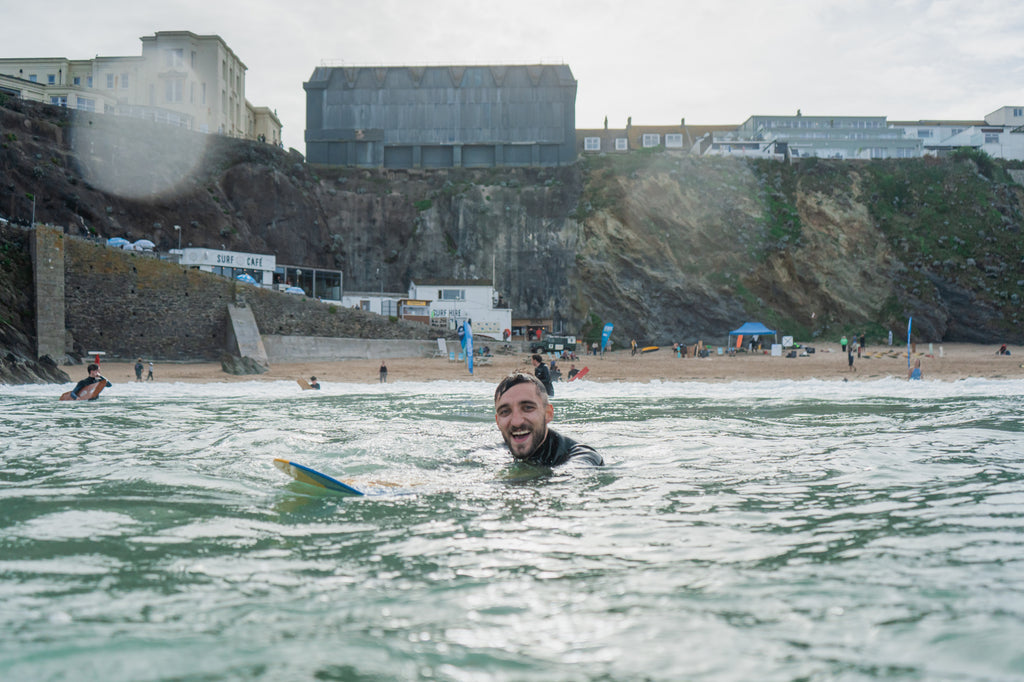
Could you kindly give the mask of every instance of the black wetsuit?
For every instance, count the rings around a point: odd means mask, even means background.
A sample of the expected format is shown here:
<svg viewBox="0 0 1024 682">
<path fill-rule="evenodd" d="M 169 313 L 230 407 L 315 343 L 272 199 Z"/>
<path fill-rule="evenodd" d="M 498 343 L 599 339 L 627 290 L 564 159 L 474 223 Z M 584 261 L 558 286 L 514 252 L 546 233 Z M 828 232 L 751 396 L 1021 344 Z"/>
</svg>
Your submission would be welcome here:
<svg viewBox="0 0 1024 682">
<path fill-rule="evenodd" d="M 552 467 L 564 464 L 572 460 L 576 463 L 603 466 L 604 462 L 600 454 L 590 446 L 579 443 L 548 428 L 548 435 L 544 442 L 528 457 L 522 461 L 535 466 L 547 466 Z"/>
<path fill-rule="evenodd" d="M 78 400 L 78 393 L 85 387 L 101 381 L 106 381 L 107 388 L 113 384 L 103 377 L 95 378 L 90 376 L 78 382 L 75 387 L 71 392 L 71 396 L 74 400 Z M 95 396 L 89 400 L 94 400 L 99 396 Z"/>
<path fill-rule="evenodd" d="M 541 382 L 544 386 L 548 396 L 554 397 L 554 391 L 550 372 L 547 366 L 542 362 L 535 367 L 535 375 Z"/>
</svg>

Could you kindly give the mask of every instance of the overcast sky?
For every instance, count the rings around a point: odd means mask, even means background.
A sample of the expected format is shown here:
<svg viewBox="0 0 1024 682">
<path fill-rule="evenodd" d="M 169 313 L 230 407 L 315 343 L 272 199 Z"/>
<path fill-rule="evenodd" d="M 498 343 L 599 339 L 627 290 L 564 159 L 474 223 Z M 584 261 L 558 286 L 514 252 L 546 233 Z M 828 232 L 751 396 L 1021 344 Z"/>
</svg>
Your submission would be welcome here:
<svg viewBox="0 0 1024 682">
<path fill-rule="evenodd" d="M 674 124 L 684 117 L 692 124 L 739 124 L 753 114 L 884 115 L 894 120 L 943 119 L 978 120 L 1003 105 L 1024 105 L 1024 1 L 1011 0 L 709 0 L 700 3 L 687 0 L 513 0 L 167 0 L 157 3 L 122 0 L 53 0 L 42 4 L 16 0 L 0 0 L 3 27 L 0 57 L 53 57 L 140 56 L 140 37 L 167 29 L 219 35 L 247 67 L 246 94 L 251 104 L 275 108 L 284 126 L 284 144 L 304 153 L 305 99 L 302 86 L 318 65 L 406 65 L 568 63 L 578 82 L 576 120 L 579 127 L 624 126 L 628 116 L 637 124 Z"/>
</svg>

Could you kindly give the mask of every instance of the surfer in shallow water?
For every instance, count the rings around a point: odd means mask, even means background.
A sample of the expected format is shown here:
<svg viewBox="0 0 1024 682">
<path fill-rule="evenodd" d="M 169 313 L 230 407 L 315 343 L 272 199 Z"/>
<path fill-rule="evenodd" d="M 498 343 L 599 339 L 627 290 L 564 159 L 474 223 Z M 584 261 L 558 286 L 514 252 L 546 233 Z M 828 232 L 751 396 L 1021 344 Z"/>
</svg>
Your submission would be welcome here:
<svg viewBox="0 0 1024 682">
<path fill-rule="evenodd" d="M 533 465 L 554 467 L 569 462 L 602 466 L 604 462 L 600 454 L 590 446 L 579 443 L 556 432 L 548 427 L 553 418 L 553 407 L 548 401 L 544 385 L 533 375 L 517 372 L 508 376 L 499 383 L 495 391 L 495 420 L 504 440 L 515 460 Z"/>
<path fill-rule="evenodd" d="M 87 366 L 88 377 L 78 382 L 75 387 L 70 393 L 73 400 L 78 400 L 80 391 L 87 386 L 97 383 L 101 381 L 105 381 L 107 386 L 112 386 L 111 382 L 103 377 L 99 373 L 99 366 L 95 364 L 91 364 Z M 95 396 L 89 400 L 96 400 Z"/>
</svg>

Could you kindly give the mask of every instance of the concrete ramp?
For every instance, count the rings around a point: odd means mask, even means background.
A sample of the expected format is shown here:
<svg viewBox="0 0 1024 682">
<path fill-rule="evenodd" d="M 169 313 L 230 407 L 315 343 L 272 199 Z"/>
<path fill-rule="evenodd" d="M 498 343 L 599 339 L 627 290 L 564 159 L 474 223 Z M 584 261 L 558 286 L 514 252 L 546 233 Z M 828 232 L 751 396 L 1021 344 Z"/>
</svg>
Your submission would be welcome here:
<svg viewBox="0 0 1024 682">
<path fill-rule="evenodd" d="M 231 326 L 229 331 L 228 352 L 242 358 L 247 357 L 251 358 L 264 367 L 269 367 L 268 357 L 251 308 L 244 306 L 229 304 L 228 308 Z"/>
</svg>

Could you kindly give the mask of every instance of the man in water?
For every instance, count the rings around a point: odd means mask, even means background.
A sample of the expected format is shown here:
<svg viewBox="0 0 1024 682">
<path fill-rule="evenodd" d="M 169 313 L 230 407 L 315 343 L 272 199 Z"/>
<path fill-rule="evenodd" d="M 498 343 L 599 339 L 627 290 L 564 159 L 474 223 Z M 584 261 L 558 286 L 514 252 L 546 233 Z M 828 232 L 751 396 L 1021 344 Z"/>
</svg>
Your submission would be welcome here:
<svg viewBox="0 0 1024 682">
<path fill-rule="evenodd" d="M 922 378 L 921 362 L 920 359 L 916 359 L 913 369 L 908 369 L 908 380 L 921 380 Z"/>
<path fill-rule="evenodd" d="M 604 465 L 603 458 L 592 447 L 579 443 L 548 428 L 548 424 L 553 420 L 553 407 L 548 401 L 544 386 L 537 378 L 526 373 L 516 372 L 501 380 L 495 391 L 495 420 L 505 442 L 515 460 L 533 465 L 554 467 L 572 461 L 579 464 Z"/>
<path fill-rule="evenodd" d="M 106 381 L 107 387 L 112 386 L 112 383 L 107 380 L 99 374 L 99 366 L 95 364 L 91 364 L 87 366 L 88 377 L 78 382 L 75 387 L 70 393 L 73 400 L 79 400 L 78 394 L 85 387 L 101 381 Z M 96 400 L 95 396 L 89 400 Z"/>
<path fill-rule="evenodd" d="M 544 363 L 542 356 L 538 354 L 533 354 L 532 360 L 535 370 L 534 372 L 536 377 L 542 385 L 548 396 L 553 398 L 554 392 L 550 370 Z"/>
<path fill-rule="evenodd" d="M 315 376 L 311 376 L 309 381 L 309 385 L 311 389 L 319 390 L 321 387 L 316 377 Z"/>
</svg>

